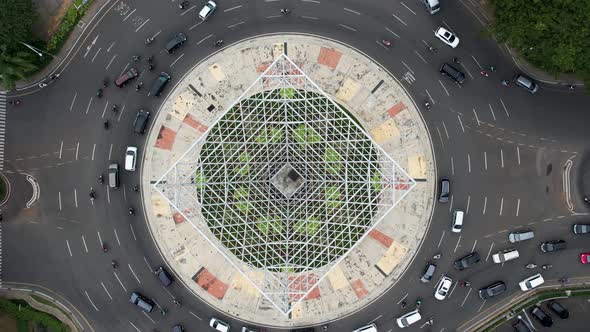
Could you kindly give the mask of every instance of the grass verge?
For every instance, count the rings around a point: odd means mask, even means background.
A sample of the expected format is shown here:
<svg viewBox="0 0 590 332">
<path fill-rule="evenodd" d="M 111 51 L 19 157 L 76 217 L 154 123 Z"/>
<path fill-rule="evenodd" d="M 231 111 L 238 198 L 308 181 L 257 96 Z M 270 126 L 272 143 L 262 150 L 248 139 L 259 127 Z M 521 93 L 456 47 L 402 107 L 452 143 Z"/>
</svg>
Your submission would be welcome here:
<svg viewBox="0 0 590 332">
<path fill-rule="evenodd" d="M 30 306 L 26 301 L 11 299 L 0 299 L 0 312 L 10 316 L 20 322 L 33 322 L 56 332 L 69 332 L 70 328 L 54 316 L 44 312 L 39 311 Z"/>
</svg>

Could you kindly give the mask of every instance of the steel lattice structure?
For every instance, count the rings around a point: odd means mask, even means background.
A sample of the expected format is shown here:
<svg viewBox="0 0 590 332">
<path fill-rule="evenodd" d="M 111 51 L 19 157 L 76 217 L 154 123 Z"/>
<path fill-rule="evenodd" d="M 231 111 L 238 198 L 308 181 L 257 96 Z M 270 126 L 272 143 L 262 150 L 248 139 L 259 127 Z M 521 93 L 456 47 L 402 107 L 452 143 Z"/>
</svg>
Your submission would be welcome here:
<svg viewBox="0 0 590 332">
<path fill-rule="evenodd" d="M 383 151 L 349 113 L 334 102 L 286 56 L 282 54 L 267 69 L 218 120 L 155 184 L 155 188 L 241 273 L 281 312 L 288 314 L 326 275 L 415 185 L 414 180 Z"/>
</svg>

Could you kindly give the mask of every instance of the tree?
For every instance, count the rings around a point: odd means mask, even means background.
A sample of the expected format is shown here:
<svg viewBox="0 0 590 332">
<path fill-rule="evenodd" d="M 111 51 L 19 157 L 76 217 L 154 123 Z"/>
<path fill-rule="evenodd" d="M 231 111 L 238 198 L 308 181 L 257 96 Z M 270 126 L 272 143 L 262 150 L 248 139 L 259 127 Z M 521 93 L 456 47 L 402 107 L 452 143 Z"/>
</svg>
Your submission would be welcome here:
<svg viewBox="0 0 590 332">
<path fill-rule="evenodd" d="M 24 79 L 28 74 L 38 67 L 30 61 L 30 54 L 22 51 L 18 52 L 9 52 L 7 45 L 0 45 L 0 80 L 2 83 L 4 89 L 11 90 L 15 88 L 15 82 L 18 80 Z"/>
<path fill-rule="evenodd" d="M 32 36 L 32 27 L 37 17 L 33 4 L 31 0 L 2 0 L 0 3 L 0 11 L 2 18 L 0 21 L 0 45 L 6 45 L 9 52 L 16 52 L 22 48 L 21 42 L 28 42 L 33 39 Z"/>
</svg>

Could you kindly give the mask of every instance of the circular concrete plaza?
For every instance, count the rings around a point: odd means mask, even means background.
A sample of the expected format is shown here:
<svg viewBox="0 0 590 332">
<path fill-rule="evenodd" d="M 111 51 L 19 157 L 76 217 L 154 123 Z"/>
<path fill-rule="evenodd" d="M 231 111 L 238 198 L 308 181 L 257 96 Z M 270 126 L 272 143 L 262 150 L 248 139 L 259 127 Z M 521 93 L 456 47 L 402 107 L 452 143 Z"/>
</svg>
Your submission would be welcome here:
<svg viewBox="0 0 590 332">
<path fill-rule="evenodd" d="M 279 326 L 301 326 L 338 318 L 363 308 L 395 283 L 410 264 L 425 235 L 431 215 L 436 181 L 430 139 L 420 114 L 400 83 L 371 59 L 356 50 L 336 42 L 305 35 L 270 35 L 250 39 L 228 46 L 195 66 L 183 77 L 175 80 L 176 84 L 158 112 L 148 139 L 142 173 L 147 222 L 155 242 L 177 276 L 193 293 L 223 312 L 260 325 Z"/>
</svg>

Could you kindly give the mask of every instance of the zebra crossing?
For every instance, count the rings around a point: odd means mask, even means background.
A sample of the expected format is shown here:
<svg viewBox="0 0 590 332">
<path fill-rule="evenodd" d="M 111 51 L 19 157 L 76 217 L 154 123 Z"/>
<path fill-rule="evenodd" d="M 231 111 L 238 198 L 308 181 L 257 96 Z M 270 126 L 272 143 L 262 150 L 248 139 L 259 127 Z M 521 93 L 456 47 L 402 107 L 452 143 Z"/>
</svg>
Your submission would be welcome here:
<svg viewBox="0 0 590 332">
<path fill-rule="evenodd" d="M 6 123 L 6 109 L 7 103 L 6 98 L 6 94 L 0 91 L 0 171 L 4 171 L 4 153 L 5 143 Z"/>
</svg>

